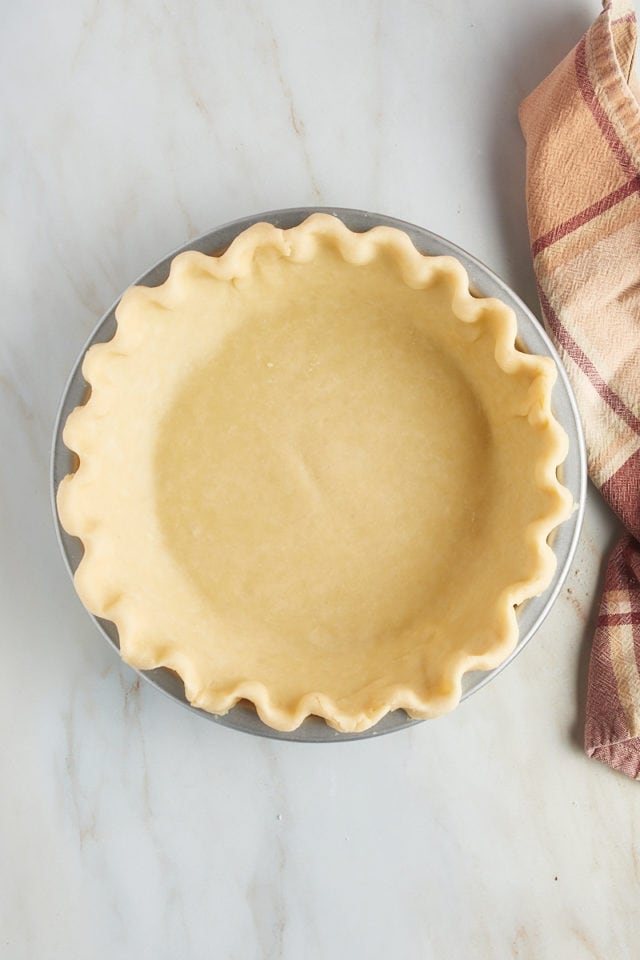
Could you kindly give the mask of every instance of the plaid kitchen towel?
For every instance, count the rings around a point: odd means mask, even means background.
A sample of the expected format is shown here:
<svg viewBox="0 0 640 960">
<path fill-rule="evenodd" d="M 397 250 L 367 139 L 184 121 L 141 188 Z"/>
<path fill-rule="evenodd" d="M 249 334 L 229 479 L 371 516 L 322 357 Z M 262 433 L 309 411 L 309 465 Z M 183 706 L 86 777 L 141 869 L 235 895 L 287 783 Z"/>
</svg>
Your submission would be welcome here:
<svg viewBox="0 0 640 960">
<path fill-rule="evenodd" d="M 628 2 L 610 1 L 576 47 L 520 106 L 520 119 L 527 146 L 527 202 L 532 254 L 544 319 L 572 381 L 584 424 L 590 477 L 629 531 L 610 557 L 590 662 L 585 738 L 586 752 L 633 778 L 640 779 L 640 418 L 640 116 L 633 65 L 636 46 L 636 17 Z"/>
</svg>

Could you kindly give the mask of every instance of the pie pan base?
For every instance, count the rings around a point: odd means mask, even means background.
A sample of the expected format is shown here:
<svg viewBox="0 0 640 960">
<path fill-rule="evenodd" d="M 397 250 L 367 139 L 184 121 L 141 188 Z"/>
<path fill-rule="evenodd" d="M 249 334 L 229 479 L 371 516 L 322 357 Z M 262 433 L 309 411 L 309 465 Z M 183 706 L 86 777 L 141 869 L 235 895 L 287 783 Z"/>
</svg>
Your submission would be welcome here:
<svg viewBox="0 0 640 960">
<path fill-rule="evenodd" d="M 541 623 L 558 593 L 569 568 L 579 533 L 586 485 L 584 446 L 574 401 L 564 373 L 552 346 L 535 320 L 522 304 L 494 275 L 458 248 L 424 230 L 393 219 L 356 211 L 331 208 L 322 212 L 335 214 L 352 230 L 359 232 L 377 225 L 397 227 L 407 234 L 421 252 L 434 255 L 447 254 L 456 257 L 468 272 L 472 290 L 485 296 L 496 296 L 515 310 L 518 323 L 519 339 L 524 349 L 532 353 L 553 356 L 560 374 L 553 393 L 554 413 L 568 435 L 570 454 L 564 465 L 562 479 L 578 507 L 571 517 L 556 532 L 553 545 L 558 564 L 552 584 L 545 593 L 524 605 L 519 613 L 520 638 L 514 652 L 494 671 L 466 674 L 463 681 L 463 699 L 484 684 L 522 648 Z M 240 703 L 224 716 L 204 715 L 227 726 L 276 738 L 314 741 L 358 738 L 388 732 L 414 722 L 401 711 L 390 714 L 373 727 L 359 733 L 337 733 L 321 720 L 310 717 L 296 730 L 282 733 L 262 724 L 252 706 Z M 314 210 L 303 208 L 258 215 L 220 228 L 183 248 L 210 254 L 224 250 L 236 235 L 257 221 L 266 221 L 282 228 L 296 226 Z M 72 374 L 64 396 L 56 425 L 52 463 L 52 489 L 54 493 L 62 477 L 73 470 L 72 456 L 61 441 L 61 429 L 69 412 L 83 401 L 86 385 L 81 373 L 81 357 Z M 169 695 L 188 706 L 180 679 L 165 668 L 140 673 Z M 70 572 L 74 572 L 82 556 L 82 544 L 62 530 L 55 518 L 62 549 Z M 115 331 L 114 308 L 101 320 L 88 345 L 109 340 Z M 173 253 L 137 282 L 146 286 L 156 286 L 166 279 Z M 118 646 L 117 631 L 112 623 L 94 618 L 102 631 L 114 645 Z"/>
</svg>

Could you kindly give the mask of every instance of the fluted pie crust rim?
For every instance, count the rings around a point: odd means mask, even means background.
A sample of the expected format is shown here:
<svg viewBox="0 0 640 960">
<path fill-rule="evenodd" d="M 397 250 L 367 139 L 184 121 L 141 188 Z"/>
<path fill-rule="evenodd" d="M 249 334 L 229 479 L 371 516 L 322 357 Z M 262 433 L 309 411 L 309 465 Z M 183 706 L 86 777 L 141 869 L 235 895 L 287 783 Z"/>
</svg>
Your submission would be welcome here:
<svg viewBox="0 0 640 960">
<path fill-rule="evenodd" d="M 248 228 L 218 258 L 191 251 L 176 256 L 167 281 L 156 288 L 132 287 L 124 296 L 116 311 L 117 330 L 111 342 L 93 345 L 85 356 L 82 373 L 92 389 L 88 402 L 69 415 L 63 441 L 78 457 L 78 469 L 61 482 L 57 497 L 59 516 L 65 531 L 82 539 L 85 553 L 73 579 L 81 599 L 92 613 L 116 623 L 123 659 L 141 670 L 167 666 L 183 678 L 186 698 L 196 707 L 223 715 L 240 700 L 251 700 L 263 722 L 277 730 L 294 730 L 310 713 L 324 718 L 331 727 L 346 732 L 366 730 L 391 710 L 402 708 L 413 718 L 435 717 L 453 708 L 460 699 L 462 675 L 469 670 L 495 668 L 510 654 L 519 636 L 515 606 L 545 590 L 555 571 L 555 555 L 546 540 L 572 509 L 572 498 L 556 477 L 567 452 L 567 437 L 550 410 L 556 371 L 552 359 L 525 354 L 517 348 L 514 312 L 498 299 L 471 296 L 465 271 L 455 258 L 422 256 L 400 229 L 379 226 L 361 234 L 351 232 L 337 217 L 315 213 L 298 226 L 284 231 L 264 222 Z M 387 633 L 372 639 L 361 632 L 376 625 L 362 610 L 364 594 L 355 580 L 360 619 L 352 618 L 341 592 L 338 600 L 356 640 L 348 644 L 335 623 L 317 629 L 323 593 L 309 594 L 311 617 L 280 594 L 269 615 L 286 637 L 286 651 L 275 673 L 264 652 L 279 640 L 272 627 L 261 636 L 259 608 L 241 604 L 222 614 L 206 607 L 212 601 L 192 559 L 190 541 L 167 515 L 166 500 L 177 495 L 166 440 L 157 439 L 185 400 L 185 391 L 208 350 L 215 363 L 243 364 L 226 346 L 254 321 L 249 313 L 234 326 L 233 305 L 246 298 L 277 305 L 279 295 L 289 310 L 287 276 L 293 272 L 301 284 L 306 270 L 313 284 L 313 309 L 322 322 L 322 284 L 334 309 L 332 271 L 340 276 L 341 291 L 353 291 L 355 321 L 345 348 L 367 343 L 361 304 L 373 285 L 420 309 L 419 349 L 426 349 L 430 298 L 443 314 L 443 291 L 448 301 L 446 322 L 451 326 L 453 341 L 438 343 L 441 354 L 449 349 L 459 369 L 461 350 L 469 367 L 476 365 L 473 343 L 482 355 L 480 383 L 492 376 L 503 399 L 501 409 L 487 410 L 491 397 L 478 401 L 482 416 L 472 411 L 472 425 L 485 427 L 492 458 L 503 464 L 495 497 L 504 485 L 509 457 L 500 447 L 501 436 L 514 432 L 517 454 L 523 501 L 532 500 L 532 510 L 513 517 L 514 529 L 500 534 L 506 545 L 516 544 L 523 557 L 516 574 L 487 589 L 469 558 L 472 581 L 462 578 L 458 586 L 462 614 L 469 590 L 476 599 L 469 609 L 483 608 L 477 635 L 470 636 L 469 614 L 445 632 L 426 619 L 414 589 L 405 591 L 413 620 L 397 618 L 397 639 L 388 625 L 396 623 L 387 606 L 380 606 Z M 296 482 L 315 510 L 320 491 L 336 478 L 310 475 L 306 455 Z M 377 375 L 384 381 L 384 355 L 394 352 L 381 316 L 377 318 Z M 176 326 L 192 333 L 194 356 L 176 344 Z M 403 340 L 398 370 L 414 377 L 413 360 Z M 298 665 L 293 628 L 308 633 L 299 647 L 309 663 Z M 392 534 L 399 507 L 394 503 L 395 515 L 383 518 L 381 529 Z M 315 560 L 334 578 L 321 542 Z M 379 588 L 386 571 L 380 564 L 368 572 Z M 458 371 L 450 377 L 466 410 L 466 385 L 457 386 Z M 255 427 L 250 410 L 237 408 L 245 426 Z M 406 391 L 398 399 L 412 413 L 416 405 Z M 281 544 L 279 527 L 272 545 L 286 554 L 290 541 Z M 330 380 L 308 387 L 316 411 L 318 390 Z M 276 404 L 271 426 L 278 430 L 283 407 Z M 316 263 L 328 274 L 322 282 L 313 280 Z M 270 600 L 273 582 L 254 591 Z M 300 349 L 317 348 L 313 330 Z M 229 593 L 244 568 L 234 564 Z M 338 473 L 344 468 L 344 443 L 336 462 Z M 413 472 L 427 468 L 421 459 L 410 463 Z M 288 602 L 293 612 L 287 621 L 280 608 Z M 382 514 L 387 508 L 384 486 L 379 498 Z M 501 524 L 506 520 L 497 507 L 489 506 Z M 184 417 L 174 430 L 184 440 Z M 256 393 L 262 409 L 270 394 Z M 413 344 L 404 326 L 397 336 Z M 314 354 L 306 379 L 314 381 Z M 413 336 L 412 318 L 401 317 Z M 301 468 L 297 451 L 290 470 Z M 240 447 L 234 465 L 246 461 Z M 230 515 L 244 518 L 235 503 Z M 304 593 L 306 580 L 292 580 Z M 266 292 L 262 301 L 256 294 L 262 283 Z M 268 340 L 268 349 L 288 346 Z M 420 490 L 411 478 L 406 490 Z M 411 549 L 413 529 L 408 526 L 407 539 Z M 333 426 L 339 432 L 344 426 L 334 417 Z M 185 507 L 184 517 L 193 525 L 193 517 Z M 332 598 L 340 585 L 331 580 Z M 173 535 L 180 549 L 167 544 Z M 217 559 L 221 582 L 226 574 Z M 333 342 L 338 329 L 331 318 Z M 314 684 L 314 668 L 323 682 Z M 357 542 L 349 555 L 358 558 Z M 237 663 L 228 651 L 238 650 Z M 502 551 L 501 539 L 491 547 Z M 411 461 L 405 446 L 401 457 Z M 390 653 L 397 641 L 397 659 Z M 266 367 L 267 382 L 274 367 Z M 366 533 L 363 546 L 372 546 Z M 428 557 L 419 561 L 428 570 Z"/>
</svg>

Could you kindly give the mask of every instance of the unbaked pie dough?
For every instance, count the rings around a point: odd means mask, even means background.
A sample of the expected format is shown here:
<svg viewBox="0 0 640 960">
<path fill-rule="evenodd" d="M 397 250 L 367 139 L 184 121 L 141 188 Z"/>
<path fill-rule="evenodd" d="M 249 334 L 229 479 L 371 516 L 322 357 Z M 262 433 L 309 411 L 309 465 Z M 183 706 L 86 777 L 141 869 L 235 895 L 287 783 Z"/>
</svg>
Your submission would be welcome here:
<svg viewBox="0 0 640 960">
<path fill-rule="evenodd" d="M 567 437 L 551 413 L 550 398 L 556 371 L 551 358 L 527 355 L 515 347 L 515 315 L 503 302 L 471 296 L 465 271 L 454 258 L 421 256 L 403 232 L 382 226 L 356 235 L 333 216 L 318 213 L 288 231 L 262 222 L 244 231 L 219 258 L 188 251 L 174 258 L 168 280 L 157 288 L 133 287 L 120 300 L 115 338 L 89 348 L 83 366 L 91 397 L 68 417 L 63 441 L 79 457 L 79 467 L 58 488 L 58 510 L 64 529 L 82 540 L 85 553 L 75 575 L 76 590 L 91 613 L 116 623 L 123 659 L 140 669 L 167 667 L 181 675 L 191 704 L 220 715 L 243 699 L 251 700 L 264 723 L 290 731 L 313 713 L 340 731 L 363 731 L 396 707 L 415 717 L 434 717 L 457 705 L 464 671 L 494 668 L 511 652 L 518 636 L 515 606 L 547 588 L 556 563 L 546 538 L 572 509 L 572 499 L 555 474 L 567 451 Z"/>
</svg>

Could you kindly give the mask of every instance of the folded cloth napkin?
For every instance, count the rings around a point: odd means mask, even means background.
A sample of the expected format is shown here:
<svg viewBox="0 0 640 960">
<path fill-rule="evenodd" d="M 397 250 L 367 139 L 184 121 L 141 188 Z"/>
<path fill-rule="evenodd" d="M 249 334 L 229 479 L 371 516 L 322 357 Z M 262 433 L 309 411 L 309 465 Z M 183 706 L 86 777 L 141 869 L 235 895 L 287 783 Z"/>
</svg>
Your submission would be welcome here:
<svg viewBox="0 0 640 960">
<path fill-rule="evenodd" d="M 636 45 L 636 18 L 628 1 L 605 2 L 604 10 L 575 48 L 521 105 L 520 120 L 526 141 L 528 214 L 532 254 L 545 324 L 559 351 L 573 385 L 584 424 L 590 477 L 628 530 L 610 557 L 590 661 L 586 714 L 585 747 L 587 754 L 634 778 L 640 779 L 640 428 L 640 116 L 633 65 Z"/>
</svg>

